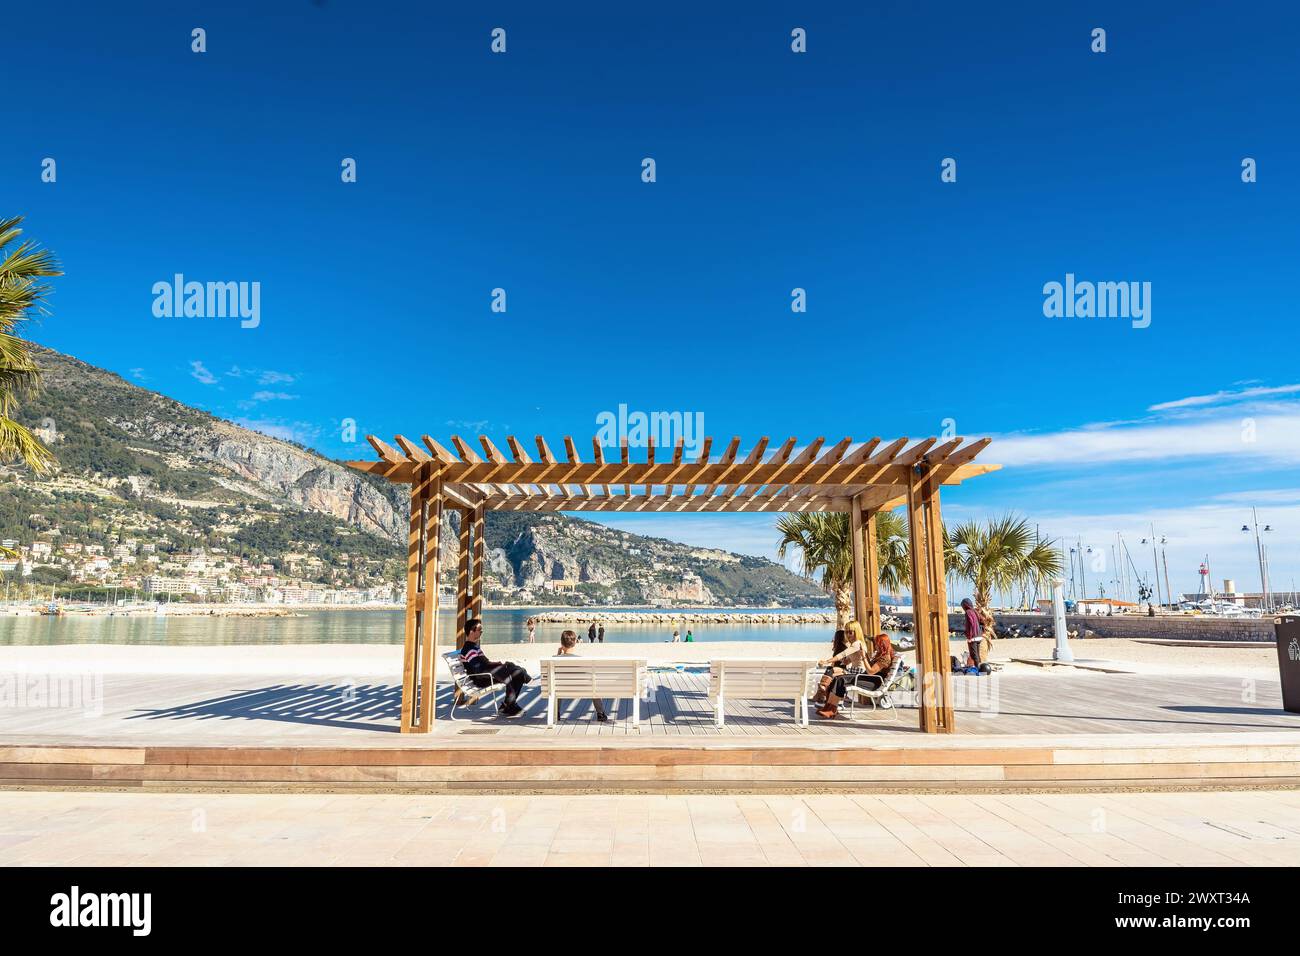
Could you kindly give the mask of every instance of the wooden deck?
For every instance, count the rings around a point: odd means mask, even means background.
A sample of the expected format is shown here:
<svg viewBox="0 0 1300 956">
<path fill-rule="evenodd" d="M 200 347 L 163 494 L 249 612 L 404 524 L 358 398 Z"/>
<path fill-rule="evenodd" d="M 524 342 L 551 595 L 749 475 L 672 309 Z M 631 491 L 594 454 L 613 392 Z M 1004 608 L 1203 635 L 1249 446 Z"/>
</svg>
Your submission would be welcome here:
<svg viewBox="0 0 1300 956">
<path fill-rule="evenodd" d="M 441 688 L 433 735 L 398 734 L 400 689 L 396 683 L 358 683 L 345 677 L 317 680 L 221 675 L 108 675 L 103 678 L 102 708 L 32 707 L 6 709 L 0 722 L 0 746 L 70 743 L 102 745 L 239 745 L 426 746 L 457 739 L 547 741 L 765 739 L 788 742 L 823 740 L 876 742 L 919 738 L 916 709 L 904 706 L 893 721 L 887 712 L 852 721 L 812 719 L 807 729 L 795 724 L 793 702 L 728 701 L 726 728 L 715 728 L 704 674 L 664 672 L 651 674 L 652 693 L 641 704 L 641 727 L 631 726 L 631 701 L 620 701 L 607 724 L 596 722 L 590 701 L 562 701 L 560 724 L 548 730 L 536 681 L 520 696 L 526 714 L 516 719 L 498 718 L 490 705 L 457 710 L 457 720 L 450 720 L 450 690 Z M 1053 674 L 954 678 L 958 736 L 1228 733 L 1300 730 L 1300 716 L 1281 711 L 1278 682 L 1254 682 L 1246 694 L 1240 680 L 1107 674 Z"/>
</svg>

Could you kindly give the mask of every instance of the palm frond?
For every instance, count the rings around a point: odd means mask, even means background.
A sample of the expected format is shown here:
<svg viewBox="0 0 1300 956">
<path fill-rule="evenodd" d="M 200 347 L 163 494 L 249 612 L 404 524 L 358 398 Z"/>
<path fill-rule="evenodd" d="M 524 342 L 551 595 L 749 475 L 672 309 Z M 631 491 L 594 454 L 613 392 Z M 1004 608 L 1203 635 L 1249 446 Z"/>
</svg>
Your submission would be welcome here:
<svg viewBox="0 0 1300 956">
<path fill-rule="evenodd" d="M 982 524 L 973 521 L 961 524 L 945 535 L 945 558 L 948 568 L 973 584 L 977 604 L 984 605 L 993 590 L 1010 590 L 1017 586 L 1037 585 L 1060 572 L 1060 558 L 1051 540 L 1037 540 L 1025 519 L 1009 514 Z"/>
<path fill-rule="evenodd" d="M 45 300 L 51 288 L 39 279 L 62 274 L 54 256 L 31 241 L 23 241 L 11 246 L 21 235 L 22 217 L 0 220 L 0 461 L 20 460 L 37 472 L 47 471 L 54 463 L 54 457 L 29 430 L 10 417 L 19 397 L 33 391 L 39 384 L 39 369 L 31 357 L 29 344 L 14 333 L 20 324 L 35 315 L 46 312 Z"/>
<path fill-rule="evenodd" d="M 54 456 L 35 436 L 31 431 L 10 418 L 0 416 L 0 461 L 20 460 L 35 472 L 44 474 L 56 463 Z"/>
</svg>

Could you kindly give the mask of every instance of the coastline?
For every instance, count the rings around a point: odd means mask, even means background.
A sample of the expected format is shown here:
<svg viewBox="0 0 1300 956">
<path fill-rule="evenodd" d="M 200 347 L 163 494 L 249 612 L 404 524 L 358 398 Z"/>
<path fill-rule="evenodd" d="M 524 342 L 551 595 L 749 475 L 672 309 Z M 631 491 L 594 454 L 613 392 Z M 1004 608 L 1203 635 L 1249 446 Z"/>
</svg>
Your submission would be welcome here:
<svg viewBox="0 0 1300 956">
<path fill-rule="evenodd" d="M 83 643 L 77 644 L 0 646 L 0 679 L 21 674 L 91 674 L 243 674 L 321 676 L 399 680 L 403 650 L 400 644 L 336 644 L 140 645 Z M 1239 678 L 1278 680 L 1277 656 L 1274 647 L 1174 647 L 1124 639 L 1073 639 L 1070 644 L 1080 665 L 1106 665 L 1123 672 L 1156 675 L 1198 675 L 1211 679 Z M 702 664 L 715 659 L 800 659 L 813 662 L 829 653 L 829 643 L 697 640 L 693 643 L 597 643 L 580 642 L 580 656 L 645 659 L 653 665 Z M 1026 661 L 1050 662 L 1054 642 L 1046 638 L 1014 638 L 994 641 L 992 660 L 1003 665 L 1001 673 L 1033 676 L 1042 680 L 1083 672 L 1070 667 L 1038 666 Z M 484 648 L 493 659 L 515 661 L 536 675 L 540 660 L 555 655 L 557 642 L 549 639 L 530 644 L 488 642 Z M 915 664 L 915 651 L 900 651 L 908 665 Z M 448 677 L 440 655 L 436 659 L 440 680 Z M 440 654 L 452 646 L 439 645 Z"/>
</svg>

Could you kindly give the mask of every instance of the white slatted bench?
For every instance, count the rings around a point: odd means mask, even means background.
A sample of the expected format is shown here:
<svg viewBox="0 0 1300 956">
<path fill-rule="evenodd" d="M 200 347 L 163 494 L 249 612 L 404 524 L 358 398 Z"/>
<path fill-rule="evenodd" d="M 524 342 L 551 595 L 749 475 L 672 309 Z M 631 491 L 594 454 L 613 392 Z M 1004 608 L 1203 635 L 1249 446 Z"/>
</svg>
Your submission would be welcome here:
<svg viewBox="0 0 1300 956">
<path fill-rule="evenodd" d="M 725 702 L 729 699 L 764 700 L 785 700 L 793 703 L 796 722 L 802 726 L 808 726 L 808 711 L 807 700 L 813 686 L 814 662 L 788 659 L 739 659 L 735 660 L 715 660 L 710 663 L 710 680 L 708 696 L 715 707 L 715 725 L 723 728 L 725 720 Z"/>
<path fill-rule="evenodd" d="M 541 658 L 542 680 L 541 693 L 547 704 L 547 726 L 553 726 L 558 716 L 558 700 L 563 699 L 632 699 L 632 726 L 639 726 L 640 709 L 639 702 L 647 687 L 647 661 L 638 659 L 591 658 L 575 656 Z"/>
</svg>

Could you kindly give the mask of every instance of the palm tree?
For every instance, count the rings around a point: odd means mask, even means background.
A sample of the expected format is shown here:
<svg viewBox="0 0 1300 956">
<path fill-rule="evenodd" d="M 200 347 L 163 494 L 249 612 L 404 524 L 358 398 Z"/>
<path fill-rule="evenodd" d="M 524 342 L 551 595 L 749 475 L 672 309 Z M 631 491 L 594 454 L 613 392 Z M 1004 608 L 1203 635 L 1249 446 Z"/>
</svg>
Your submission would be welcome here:
<svg viewBox="0 0 1300 956">
<path fill-rule="evenodd" d="M 1038 538 L 1025 519 L 1009 514 L 981 525 L 976 522 L 964 523 L 945 535 L 945 564 L 955 575 L 971 582 L 974 588 L 974 601 L 982 616 L 987 616 L 992 590 L 997 589 L 1006 590 L 1018 586 L 1042 583 L 1060 573 L 1062 563 L 1053 541 Z"/>
<path fill-rule="evenodd" d="M 29 240 L 9 248 L 21 234 L 21 217 L 0 221 L 0 462 L 20 460 L 35 472 L 44 472 L 54 463 L 53 455 L 40 442 L 32 432 L 11 418 L 20 396 L 34 391 L 39 381 L 39 370 L 31 357 L 28 343 L 16 334 L 22 323 L 35 315 L 46 313 L 45 298 L 51 289 L 40 279 L 62 274 L 52 254 L 39 248 Z"/>
<path fill-rule="evenodd" d="M 777 555 L 784 560 L 790 547 L 799 549 L 801 557 L 801 574 L 813 579 L 820 573 L 820 585 L 835 603 L 838 626 L 854 618 L 851 522 L 849 514 L 842 512 L 801 512 L 780 515 L 776 527 L 781 536 Z M 877 552 L 879 585 L 882 590 L 894 593 L 906 586 L 910 576 L 905 520 L 893 511 L 876 513 Z"/>
<path fill-rule="evenodd" d="M 5 250 L 21 233 L 20 218 L 0 220 L 0 463 L 19 459 L 35 472 L 44 472 L 53 462 L 53 456 L 30 431 L 11 417 L 19 396 L 34 391 L 40 372 L 30 356 L 27 343 L 15 334 L 22 322 L 34 315 L 44 312 L 44 300 L 49 288 L 38 280 L 43 277 L 61 275 L 54 257 L 29 242 L 23 242 L 11 249 Z M 17 556 L 12 550 L 0 548 L 0 553 L 10 557 Z"/>
</svg>

